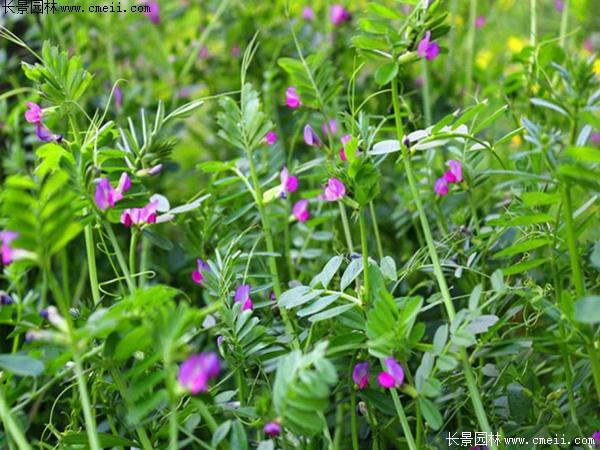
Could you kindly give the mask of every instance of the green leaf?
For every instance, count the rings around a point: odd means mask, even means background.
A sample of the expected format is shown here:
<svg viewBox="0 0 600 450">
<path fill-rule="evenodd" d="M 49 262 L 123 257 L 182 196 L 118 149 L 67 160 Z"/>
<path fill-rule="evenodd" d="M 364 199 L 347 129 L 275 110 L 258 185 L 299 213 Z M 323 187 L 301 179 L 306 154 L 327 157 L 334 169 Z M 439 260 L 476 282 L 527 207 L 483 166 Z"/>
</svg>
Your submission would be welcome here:
<svg viewBox="0 0 600 450">
<path fill-rule="evenodd" d="M 310 284 L 312 288 L 313 287 L 320 283 L 325 290 L 332 279 L 335 275 L 339 269 L 343 261 L 343 256 L 336 255 L 329 260 L 322 270 L 318 275 L 314 277 Z"/>
<path fill-rule="evenodd" d="M 504 276 L 508 276 L 517 274 L 533 269 L 542 265 L 543 264 L 548 262 L 548 258 L 541 258 L 537 259 L 526 261 L 514 264 L 509 267 L 502 269 L 502 273 Z"/>
<path fill-rule="evenodd" d="M 341 279 L 340 287 L 342 291 L 346 290 L 346 289 L 357 277 L 363 270 L 362 259 L 358 258 L 352 260 L 344 272 Z"/>
<path fill-rule="evenodd" d="M 397 61 L 393 61 L 380 65 L 375 73 L 375 80 L 378 85 L 382 86 L 386 85 L 392 81 L 398 74 L 399 67 Z"/>
<path fill-rule="evenodd" d="M 240 421 L 236 420 L 233 424 L 231 432 L 230 445 L 232 449 L 247 450 L 248 448 L 248 439 L 244 428 Z"/>
<path fill-rule="evenodd" d="M 438 328 L 435 333 L 433 341 L 433 355 L 440 355 L 442 352 L 446 344 L 448 336 L 448 325 L 444 324 L 439 327 Z"/>
<path fill-rule="evenodd" d="M 386 256 L 380 261 L 380 266 L 382 274 L 388 279 L 392 281 L 396 281 L 398 277 L 397 274 L 397 270 L 395 260 L 390 256 Z"/>
<path fill-rule="evenodd" d="M 519 243 L 513 245 L 505 249 L 498 252 L 494 255 L 494 258 L 498 258 L 509 257 L 536 249 L 547 245 L 552 242 L 547 238 L 537 238 L 535 239 L 529 239 Z"/>
<path fill-rule="evenodd" d="M 228 435 L 232 425 L 232 420 L 227 420 L 219 425 L 215 431 L 212 436 L 211 443 L 212 447 L 217 447 Z"/>
<path fill-rule="evenodd" d="M 418 401 L 424 418 L 432 429 L 436 430 L 440 429 L 443 424 L 443 419 L 439 410 L 437 406 L 432 402 L 426 398 L 422 397 L 419 397 Z"/>
<path fill-rule="evenodd" d="M 30 376 L 34 377 L 43 373 L 44 369 L 44 364 L 37 359 L 26 355 L 12 354 L 0 354 L 0 368 L 8 371 L 20 376 Z"/>
<path fill-rule="evenodd" d="M 593 295 L 591 296 L 587 296 L 578 300 L 575 304 L 574 318 L 579 322 L 591 324 L 600 323 L 600 296 Z"/>
<path fill-rule="evenodd" d="M 122 437 L 104 433 L 97 433 L 97 435 L 101 448 L 124 447 L 136 447 L 138 443 Z M 89 443 L 89 439 L 86 432 L 70 432 L 61 437 L 61 443 L 69 445 L 76 445 L 87 446 Z"/>
</svg>

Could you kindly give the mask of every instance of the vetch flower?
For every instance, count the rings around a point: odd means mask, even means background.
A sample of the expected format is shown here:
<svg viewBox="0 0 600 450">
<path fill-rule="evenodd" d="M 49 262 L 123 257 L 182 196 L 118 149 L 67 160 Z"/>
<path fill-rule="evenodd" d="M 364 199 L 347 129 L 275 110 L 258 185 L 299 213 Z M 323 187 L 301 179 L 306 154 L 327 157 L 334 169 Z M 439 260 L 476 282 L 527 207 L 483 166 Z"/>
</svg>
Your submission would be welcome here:
<svg viewBox="0 0 600 450">
<path fill-rule="evenodd" d="M 281 194 L 282 198 L 286 198 L 287 193 L 292 193 L 296 191 L 298 186 L 298 181 L 297 177 L 293 175 L 289 175 L 289 171 L 288 171 L 287 167 L 283 167 L 280 173 L 281 187 Z"/>
<path fill-rule="evenodd" d="M 310 212 L 308 207 L 310 202 L 306 199 L 302 199 L 295 203 L 293 207 L 293 213 L 296 218 L 299 222 L 303 222 L 307 221 L 310 217 Z"/>
<path fill-rule="evenodd" d="M 179 384 L 184 388 L 195 394 L 208 391 L 208 381 L 217 377 L 220 371 L 220 363 L 217 354 L 213 352 L 207 352 L 193 355 L 186 359 L 179 368 L 178 379 Z"/>
<path fill-rule="evenodd" d="M 49 142 L 54 141 L 60 143 L 62 140 L 62 135 L 56 135 L 51 132 L 42 122 L 37 122 L 35 125 L 36 134 L 39 139 L 44 142 Z"/>
<path fill-rule="evenodd" d="M 345 185 L 339 179 L 335 178 L 329 179 L 323 195 L 325 200 L 331 202 L 336 201 L 343 197 L 346 192 Z"/>
<path fill-rule="evenodd" d="M 337 4 L 331 6 L 330 13 L 331 22 L 335 25 L 340 25 L 346 21 L 350 20 L 351 16 L 349 12 L 341 5 Z"/>
<path fill-rule="evenodd" d="M 240 56 L 241 50 L 239 44 L 236 44 L 232 45 L 230 53 L 232 57 L 236 58 Z"/>
<path fill-rule="evenodd" d="M 276 421 L 272 421 L 265 424 L 264 429 L 263 429 L 266 435 L 270 437 L 275 437 L 280 435 L 281 433 L 281 425 Z"/>
<path fill-rule="evenodd" d="M 15 249 L 12 248 L 11 244 L 14 240 L 18 238 L 19 234 L 16 232 L 8 230 L 3 230 L 5 231 L 0 232 L 1 252 L 2 262 L 3 265 L 8 265 L 14 261 L 15 253 Z"/>
<path fill-rule="evenodd" d="M 129 227 L 135 225 L 152 224 L 156 222 L 156 214 L 158 205 L 158 201 L 152 201 L 142 208 L 130 208 L 124 210 L 121 216 L 121 222 L 124 226 Z"/>
<path fill-rule="evenodd" d="M 476 28 L 482 28 L 486 23 L 486 17 L 482 15 L 479 15 L 475 20 L 475 24 Z"/>
<path fill-rule="evenodd" d="M 438 56 L 440 51 L 439 44 L 435 42 L 430 42 L 431 32 L 427 31 L 425 35 L 418 45 L 417 52 L 420 57 L 424 57 L 428 60 L 433 60 Z"/>
<path fill-rule="evenodd" d="M 123 172 L 120 178 L 117 189 L 113 188 L 108 178 L 103 178 L 97 183 L 94 199 L 97 206 L 100 210 L 104 211 L 109 208 L 113 208 L 116 202 L 122 200 L 123 194 L 131 188 L 131 180 L 129 176 L 126 172 Z"/>
<path fill-rule="evenodd" d="M 265 136 L 265 142 L 270 146 L 274 145 L 277 141 L 278 138 L 276 133 L 273 131 L 269 131 Z"/>
<path fill-rule="evenodd" d="M 6 292 L 2 291 L 0 291 L 0 305 L 7 306 L 13 304 L 13 302 L 12 297 L 7 294 Z"/>
<path fill-rule="evenodd" d="M 296 90 L 295 87 L 288 87 L 286 91 L 285 97 L 286 99 L 286 105 L 291 109 L 295 109 L 302 105 L 299 95 Z"/>
<path fill-rule="evenodd" d="M 439 196 L 444 196 L 448 194 L 448 184 L 445 178 L 442 177 L 437 179 L 434 185 L 434 189 L 435 193 Z"/>
<path fill-rule="evenodd" d="M 322 145 L 322 142 L 318 135 L 317 135 L 309 124 L 307 124 L 304 129 L 304 140 L 306 144 L 310 146 L 314 146 L 318 147 Z"/>
<path fill-rule="evenodd" d="M 162 170 L 163 168 L 163 164 L 158 164 L 148 169 L 148 173 L 151 177 L 152 176 L 159 174 Z"/>
<path fill-rule="evenodd" d="M 449 183 L 460 183 L 463 181 L 462 170 L 461 166 L 459 162 L 455 160 L 449 160 L 448 165 L 450 166 L 450 170 L 446 171 L 444 174 L 444 179 Z"/>
<path fill-rule="evenodd" d="M 364 362 L 358 363 L 354 366 L 352 377 L 354 383 L 358 385 L 359 389 L 363 389 L 367 386 L 369 382 L 370 372 L 370 366 L 368 361 Z"/>
<path fill-rule="evenodd" d="M 384 363 L 387 370 L 380 373 L 378 379 L 380 385 L 385 388 L 396 388 L 402 385 L 404 381 L 404 372 L 400 364 L 392 357 L 384 358 Z"/>
<path fill-rule="evenodd" d="M 340 156 L 341 161 L 347 161 L 347 157 L 345 153 L 345 146 L 352 138 L 352 136 L 348 134 L 341 137 L 341 140 L 342 146 L 339 153 L 339 158 Z"/>
<path fill-rule="evenodd" d="M 197 263 L 197 269 L 192 272 L 192 279 L 196 284 L 201 285 L 202 285 L 202 281 L 204 280 L 205 276 L 204 272 L 210 270 L 209 265 L 201 259 L 198 258 L 196 261 Z"/>
<path fill-rule="evenodd" d="M 252 301 L 250 297 L 250 285 L 242 284 L 236 290 L 234 297 L 234 301 L 236 302 L 242 303 L 242 311 L 249 310 L 247 309 L 252 309 L 253 305 Z"/>
<path fill-rule="evenodd" d="M 27 102 L 28 109 L 25 113 L 25 118 L 27 122 L 32 124 L 36 124 L 40 123 L 42 118 L 43 112 L 41 108 L 38 104 L 31 102 Z"/>
<path fill-rule="evenodd" d="M 595 443 L 594 443 L 596 447 L 600 447 L 600 430 L 598 431 L 597 431 L 592 434 L 592 438 L 594 439 Z"/>
<path fill-rule="evenodd" d="M 122 107 L 123 100 L 123 96 L 121 87 L 117 86 L 116 86 L 114 90 L 114 96 L 115 104 L 116 108 L 120 110 Z"/>
<path fill-rule="evenodd" d="M 159 5 L 157 1 L 150 1 L 145 3 L 145 6 L 149 7 L 149 11 L 147 11 L 143 13 L 152 23 L 156 25 L 160 23 L 160 9 Z"/>
<path fill-rule="evenodd" d="M 555 0 L 554 5 L 555 3 L 555 9 L 559 12 L 563 12 L 565 5 L 565 4 L 564 0 Z"/>
<path fill-rule="evenodd" d="M 302 19 L 309 21 L 315 20 L 314 19 L 315 17 L 314 12 L 312 8 L 307 6 L 307 7 L 304 8 L 302 12 Z"/>
<path fill-rule="evenodd" d="M 600 145 L 600 132 L 594 131 L 591 133 L 590 142 L 596 145 Z"/>
<path fill-rule="evenodd" d="M 329 131 L 331 130 L 332 135 L 336 135 L 337 133 L 337 122 L 335 119 L 331 119 L 327 122 L 322 123 L 322 129 L 325 137 L 329 137 Z"/>
</svg>

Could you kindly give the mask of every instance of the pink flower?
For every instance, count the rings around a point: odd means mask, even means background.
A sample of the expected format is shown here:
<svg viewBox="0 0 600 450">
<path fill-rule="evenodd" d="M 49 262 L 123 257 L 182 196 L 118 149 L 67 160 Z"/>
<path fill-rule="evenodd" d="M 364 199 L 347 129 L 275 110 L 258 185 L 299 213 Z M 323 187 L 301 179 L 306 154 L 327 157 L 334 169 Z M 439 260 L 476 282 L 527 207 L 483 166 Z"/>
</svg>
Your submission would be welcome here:
<svg viewBox="0 0 600 450">
<path fill-rule="evenodd" d="M 280 435 L 281 431 L 281 425 L 276 421 L 266 423 L 263 429 L 266 435 L 270 437 L 275 437 Z"/>
<path fill-rule="evenodd" d="M 242 303 L 242 311 L 248 310 L 253 308 L 253 303 L 250 297 L 250 285 L 242 284 L 236 290 L 234 297 L 234 301 L 237 303 Z"/>
<path fill-rule="evenodd" d="M 341 161 L 347 161 L 347 158 L 345 152 L 345 145 L 351 140 L 352 136 L 348 134 L 341 137 L 341 140 L 342 146 L 340 150 L 339 154 Z"/>
<path fill-rule="evenodd" d="M 404 372 L 400 364 L 392 357 L 384 358 L 384 363 L 386 367 L 387 371 L 382 372 L 379 374 L 378 381 L 381 386 L 388 389 L 400 387 L 403 383 L 404 379 Z"/>
<path fill-rule="evenodd" d="M 207 59 L 209 56 L 209 52 L 208 47 L 204 46 L 199 50 L 198 57 L 201 59 Z"/>
<path fill-rule="evenodd" d="M 208 381 L 217 377 L 220 371 L 220 363 L 217 354 L 213 352 L 203 353 L 191 356 L 183 362 L 179 368 L 178 379 L 178 383 L 184 388 L 195 394 L 208 391 Z"/>
<path fill-rule="evenodd" d="M 36 134 L 39 139 L 44 142 L 49 142 L 54 141 L 60 143 L 62 140 L 62 136 L 53 134 L 42 122 L 38 122 L 35 124 L 36 128 Z"/>
<path fill-rule="evenodd" d="M 302 12 L 302 19 L 309 21 L 315 20 L 314 19 L 315 17 L 314 12 L 312 8 L 307 6 L 307 7 L 304 8 Z"/>
<path fill-rule="evenodd" d="M 475 20 L 475 24 L 476 28 L 482 28 L 486 23 L 486 17 L 482 15 L 479 15 Z"/>
<path fill-rule="evenodd" d="M 596 145 L 600 145 L 600 132 L 594 131 L 591 134 L 591 139 L 590 137 L 591 143 L 592 143 Z"/>
<path fill-rule="evenodd" d="M 448 190 L 449 190 L 447 181 L 443 177 L 437 179 L 434 185 L 434 189 L 435 193 L 439 196 L 444 196 L 448 194 Z"/>
<path fill-rule="evenodd" d="M 322 141 L 321 140 L 309 124 L 307 124 L 304 129 L 304 140 L 307 145 L 312 146 L 320 147 L 322 145 Z"/>
<path fill-rule="evenodd" d="M 329 131 L 331 128 L 332 135 L 336 135 L 337 133 L 337 122 L 335 119 L 331 119 L 327 122 L 323 122 L 322 129 L 325 137 L 329 137 Z M 329 127 L 328 125 L 329 122 Z"/>
<path fill-rule="evenodd" d="M 463 181 L 462 170 L 461 166 L 459 162 L 455 160 L 449 160 L 448 163 L 451 169 L 444 173 L 444 179 L 449 183 L 460 183 Z"/>
<path fill-rule="evenodd" d="M 94 199 L 97 206 L 100 210 L 104 211 L 109 208 L 113 208 L 116 202 L 122 200 L 124 193 L 131 188 L 131 180 L 126 172 L 122 172 L 117 189 L 113 188 L 108 178 L 103 178 L 97 183 Z"/>
<path fill-rule="evenodd" d="M 424 57 L 428 60 L 432 60 L 436 58 L 439 54 L 440 50 L 438 43 L 434 42 L 430 42 L 431 32 L 427 31 L 423 39 L 418 44 L 417 52 L 420 57 Z"/>
<path fill-rule="evenodd" d="M 600 447 L 600 431 L 597 431 L 592 434 L 592 438 L 594 439 L 595 443 L 594 443 L 596 447 Z"/>
<path fill-rule="evenodd" d="M 163 164 L 158 164 L 148 169 L 148 175 L 153 176 L 158 174 L 162 171 L 163 167 Z"/>
<path fill-rule="evenodd" d="M 1 250 L 2 264 L 6 266 L 13 262 L 14 258 L 14 250 L 11 245 L 12 241 L 18 238 L 19 234 L 16 232 L 8 230 L 5 230 L 0 233 Z"/>
<path fill-rule="evenodd" d="M 559 12 L 563 12 L 565 4 L 564 0 L 555 0 L 555 9 Z"/>
<path fill-rule="evenodd" d="M 331 21 L 334 25 L 340 25 L 344 22 L 350 20 L 351 16 L 349 12 L 341 5 L 336 4 L 331 7 L 330 11 L 330 15 Z"/>
<path fill-rule="evenodd" d="M 310 212 L 308 207 L 310 202 L 306 199 L 302 199 L 295 203 L 293 207 L 293 213 L 296 218 L 299 222 L 303 222 L 307 221 L 310 217 Z"/>
<path fill-rule="evenodd" d="M 367 386 L 369 382 L 370 372 L 370 366 L 368 361 L 360 363 L 357 363 L 354 367 L 352 376 L 354 383 L 358 385 L 359 389 L 363 389 Z"/>
<path fill-rule="evenodd" d="M 116 108 L 120 110 L 122 106 L 123 100 L 123 96 L 122 89 L 118 86 L 116 86 L 114 90 L 114 96 L 115 104 Z"/>
<path fill-rule="evenodd" d="M 296 191 L 298 187 L 298 179 L 294 176 L 289 174 L 287 167 L 283 167 L 280 173 L 281 186 L 282 194 L 281 193 L 282 198 L 286 198 L 287 193 L 292 193 Z"/>
<path fill-rule="evenodd" d="M 328 182 L 327 186 L 324 191 L 324 200 L 331 202 L 336 201 L 340 199 L 345 195 L 346 191 L 344 184 L 340 180 L 336 178 L 330 178 Z"/>
<path fill-rule="evenodd" d="M 160 10 L 159 5 L 157 1 L 150 1 L 145 3 L 145 6 L 149 7 L 150 9 L 149 11 L 142 13 L 148 18 L 149 18 L 152 23 L 156 25 L 160 23 Z"/>
<path fill-rule="evenodd" d="M 275 132 L 273 131 L 269 131 L 265 136 L 265 140 L 268 145 L 270 146 L 274 145 L 277 141 L 278 138 Z"/>
<path fill-rule="evenodd" d="M 143 208 L 133 208 L 125 209 L 122 213 L 121 218 L 121 222 L 124 226 L 129 227 L 135 225 L 152 224 L 156 222 L 156 215 L 158 204 L 157 200 L 149 203 Z"/>
<path fill-rule="evenodd" d="M 588 38 L 584 40 L 583 45 L 584 49 L 590 53 L 592 53 L 594 50 L 594 46 L 592 40 Z"/>
<path fill-rule="evenodd" d="M 42 118 L 43 112 L 41 108 L 38 104 L 31 102 L 27 102 L 28 109 L 25 113 L 25 117 L 27 122 L 33 124 L 40 123 Z"/>
<path fill-rule="evenodd" d="M 196 261 L 197 263 L 197 269 L 192 272 L 192 279 L 196 284 L 201 285 L 205 277 L 205 276 L 204 272 L 210 270 L 209 265 L 203 261 L 204 260 L 198 258 Z"/>
<path fill-rule="evenodd" d="M 231 50 L 230 52 L 232 57 L 236 58 L 240 56 L 240 51 L 241 53 L 240 47 L 238 44 L 234 44 L 233 46 L 232 44 Z"/>
<path fill-rule="evenodd" d="M 286 96 L 286 105 L 291 109 L 295 109 L 302 105 L 299 95 L 296 90 L 295 87 L 288 87 L 286 91 L 285 98 Z"/>
</svg>

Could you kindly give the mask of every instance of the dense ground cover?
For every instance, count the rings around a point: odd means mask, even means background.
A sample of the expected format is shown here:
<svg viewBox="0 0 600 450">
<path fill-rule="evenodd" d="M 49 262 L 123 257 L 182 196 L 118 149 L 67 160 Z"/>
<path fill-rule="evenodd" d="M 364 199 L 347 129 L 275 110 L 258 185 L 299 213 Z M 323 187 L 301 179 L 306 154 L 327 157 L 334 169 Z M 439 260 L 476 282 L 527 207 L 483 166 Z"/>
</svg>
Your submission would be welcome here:
<svg viewBox="0 0 600 450">
<path fill-rule="evenodd" d="M 0 448 L 282 449 L 588 449 L 600 446 L 600 211 L 600 17 L 596 0 L 299 1 L 218 0 L 149 2 L 149 12 L 6 14 L 0 15 L 0 235 L 2 258 L 0 288 Z M 504 437 L 522 437 L 522 443 L 505 443 Z"/>
</svg>

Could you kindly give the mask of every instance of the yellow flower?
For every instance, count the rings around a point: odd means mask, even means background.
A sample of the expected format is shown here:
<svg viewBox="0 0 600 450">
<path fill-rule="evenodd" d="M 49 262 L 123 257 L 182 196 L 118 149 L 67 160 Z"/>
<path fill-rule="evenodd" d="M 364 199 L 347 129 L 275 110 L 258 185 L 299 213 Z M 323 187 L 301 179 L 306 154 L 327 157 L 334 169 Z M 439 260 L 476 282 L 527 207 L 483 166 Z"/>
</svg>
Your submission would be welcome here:
<svg viewBox="0 0 600 450">
<path fill-rule="evenodd" d="M 479 51 L 476 57 L 476 64 L 478 68 L 482 69 L 486 69 L 488 65 L 492 59 L 493 55 L 491 51 L 487 50 L 483 50 Z"/>
<path fill-rule="evenodd" d="M 596 59 L 593 65 L 593 70 L 595 74 L 599 77 L 600 77 L 600 58 L 596 58 Z"/>
<path fill-rule="evenodd" d="M 454 25 L 458 27 L 460 27 L 464 24 L 464 20 L 462 16 L 457 14 L 458 15 L 454 15 L 452 19 Z"/>
<path fill-rule="evenodd" d="M 518 53 L 525 47 L 526 43 L 525 39 L 518 37 L 514 36 L 510 36 L 507 42 L 508 49 L 512 52 L 514 53 Z"/>
<path fill-rule="evenodd" d="M 519 135 L 515 135 L 511 140 L 511 147 L 517 149 L 515 148 L 519 148 L 522 143 L 522 139 Z"/>
<path fill-rule="evenodd" d="M 534 95 L 538 93 L 539 92 L 540 86 L 538 83 L 534 83 L 531 87 L 531 90 Z"/>
</svg>

